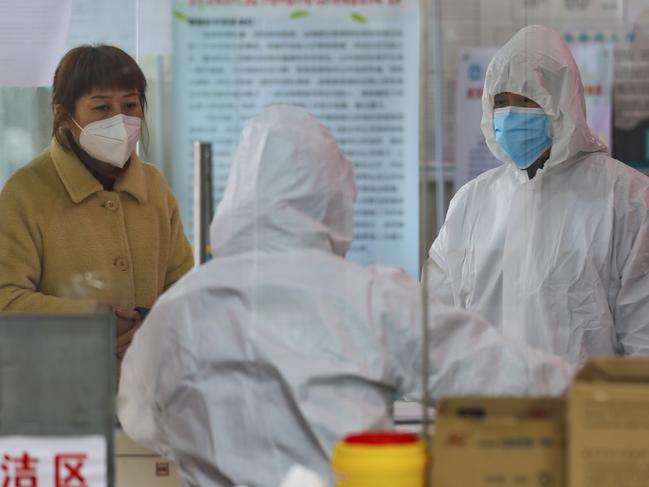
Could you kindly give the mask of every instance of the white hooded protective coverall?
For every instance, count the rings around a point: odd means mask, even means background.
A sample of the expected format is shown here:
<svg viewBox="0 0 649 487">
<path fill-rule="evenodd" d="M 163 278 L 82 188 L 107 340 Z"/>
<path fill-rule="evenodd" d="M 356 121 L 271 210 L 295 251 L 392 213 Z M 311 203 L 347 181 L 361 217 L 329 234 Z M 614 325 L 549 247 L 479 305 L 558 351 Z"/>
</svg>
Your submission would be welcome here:
<svg viewBox="0 0 649 487">
<path fill-rule="evenodd" d="M 185 486 L 223 486 L 276 487 L 294 463 L 303 464 L 331 481 L 328 464 L 334 443 L 349 432 L 391 427 L 390 408 L 396 396 L 421 396 L 421 314 L 419 285 L 401 271 L 384 268 L 363 268 L 342 258 L 352 239 L 352 210 L 356 189 L 351 165 L 326 129 L 302 108 L 275 105 L 253 119 L 245 126 L 224 195 L 210 229 L 214 259 L 190 273 L 159 299 L 135 337 L 123 362 L 118 404 L 119 417 L 128 436 L 176 460 Z M 568 381 L 570 370 L 562 361 L 506 345 L 491 326 L 466 312 L 436 307 L 430 310 L 430 392 L 435 398 L 449 393 L 560 393 Z"/>
<path fill-rule="evenodd" d="M 447 304 L 473 311 L 497 326 L 505 337 L 566 358 L 574 364 L 583 362 L 587 356 L 598 354 L 646 354 L 649 350 L 649 178 L 609 157 L 604 146 L 591 134 L 586 122 L 583 88 L 578 69 L 568 47 L 558 33 L 541 26 L 531 26 L 521 30 L 497 53 L 487 70 L 483 98 L 482 130 L 491 151 L 504 164 L 483 174 L 460 189 L 451 202 L 444 226 L 430 249 L 427 269 L 429 292 Z M 516 167 L 497 143 L 493 126 L 494 96 L 502 92 L 511 92 L 526 96 L 539 104 L 551 120 L 553 139 L 550 158 L 533 179 Z"/>
</svg>

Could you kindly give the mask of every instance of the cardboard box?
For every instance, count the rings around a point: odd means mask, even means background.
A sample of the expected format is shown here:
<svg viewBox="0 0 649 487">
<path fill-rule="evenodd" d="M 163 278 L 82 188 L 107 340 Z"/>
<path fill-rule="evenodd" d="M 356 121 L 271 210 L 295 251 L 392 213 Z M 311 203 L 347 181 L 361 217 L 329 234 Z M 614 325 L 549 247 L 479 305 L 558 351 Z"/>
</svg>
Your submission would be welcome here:
<svg viewBox="0 0 649 487">
<path fill-rule="evenodd" d="M 180 487 L 181 483 L 178 478 L 175 466 L 172 462 L 159 456 L 154 452 L 146 449 L 132 441 L 123 431 L 117 430 L 115 436 L 116 476 L 115 487 Z"/>
<path fill-rule="evenodd" d="M 571 487 L 649 487 L 649 358 L 628 358 L 593 359 L 578 373 L 570 389 L 568 402 L 569 414 L 568 440 L 569 458 L 569 477 Z"/>
<path fill-rule="evenodd" d="M 433 487 L 564 487 L 564 457 L 565 401 L 558 399 L 509 397 L 509 398 L 463 397 L 446 399 L 440 403 L 437 413 L 433 458 Z"/>
</svg>

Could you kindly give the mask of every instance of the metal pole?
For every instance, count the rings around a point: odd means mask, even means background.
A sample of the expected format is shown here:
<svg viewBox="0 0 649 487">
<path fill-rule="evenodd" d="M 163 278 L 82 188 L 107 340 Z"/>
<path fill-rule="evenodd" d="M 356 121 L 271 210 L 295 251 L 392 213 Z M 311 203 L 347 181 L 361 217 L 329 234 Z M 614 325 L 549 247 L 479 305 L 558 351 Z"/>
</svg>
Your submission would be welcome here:
<svg viewBox="0 0 649 487">
<path fill-rule="evenodd" d="M 165 144 L 165 119 L 164 82 L 164 75 L 162 55 L 156 55 L 156 72 L 157 84 L 155 94 L 155 109 L 155 163 L 161 170 L 166 169 Z"/>
<path fill-rule="evenodd" d="M 420 242 L 426 242 L 430 231 L 428 223 L 428 194 L 429 190 L 428 177 L 428 170 L 429 158 L 427 142 L 429 134 L 429 124 L 427 114 L 427 100 L 429 100 L 429 88 L 428 84 L 430 49 L 429 39 L 430 15 L 430 0 L 419 0 L 420 44 L 420 98 L 426 102 L 420 104 L 420 166 L 420 206 L 421 210 L 420 223 Z M 428 382 L 430 366 L 429 361 L 429 339 L 427 288 L 425 260 L 419 264 L 422 268 L 421 303 L 421 337 L 422 343 L 421 354 L 422 414 L 422 426 L 421 437 L 425 441 L 427 450 L 427 461 L 425 473 L 425 485 L 430 487 L 432 480 L 432 440 L 430 434 L 431 425 L 429 415 L 430 398 L 428 392 Z M 434 110 L 437 111 L 437 106 L 433 106 Z"/>
<path fill-rule="evenodd" d="M 423 62 L 428 63 L 428 58 L 431 57 L 432 77 L 432 101 L 434 132 L 434 151 L 436 194 L 436 229 L 438 234 L 444 221 L 445 215 L 444 143 L 445 137 L 444 115 L 445 111 L 444 98 L 443 56 L 441 10 L 441 0 L 420 0 L 422 4 L 422 11 L 424 27 L 424 33 L 425 51 L 431 51 Z M 426 486 L 431 486 L 433 481 L 432 467 L 433 449 L 433 439 L 431 435 L 432 423 L 429 416 L 429 408 L 431 401 L 428 390 L 430 369 L 430 358 L 429 351 L 430 343 L 429 320 L 428 281 L 425 262 L 421 272 L 422 328 L 422 403 L 423 433 L 427 446 Z M 426 161 L 426 168 L 422 176 L 428 185 L 428 156 Z M 426 79 L 429 74 L 428 69 L 424 74 Z"/>
<path fill-rule="evenodd" d="M 209 229 L 212 217 L 213 211 L 212 172 L 212 147 L 211 143 L 203 143 L 196 140 L 193 144 L 194 180 L 193 189 L 194 193 L 193 204 L 193 233 L 195 264 L 197 266 L 209 260 L 211 253 L 209 235 Z"/>
<path fill-rule="evenodd" d="M 136 0 L 135 3 L 135 59 L 138 64 L 140 61 L 140 32 L 141 12 L 141 8 L 140 1 Z"/>
<path fill-rule="evenodd" d="M 441 0 L 431 0 L 431 16 L 432 30 L 431 34 L 432 62 L 433 116 L 435 129 L 434 148 L 435 155 L 436 203 L 436 223 L 438 233 L 444 221 L 446 212 L 445 205 L 444 154 L 445 127 L 444 122 L 445 105 L 444 100 L 443 54 Z"/>
</svg>

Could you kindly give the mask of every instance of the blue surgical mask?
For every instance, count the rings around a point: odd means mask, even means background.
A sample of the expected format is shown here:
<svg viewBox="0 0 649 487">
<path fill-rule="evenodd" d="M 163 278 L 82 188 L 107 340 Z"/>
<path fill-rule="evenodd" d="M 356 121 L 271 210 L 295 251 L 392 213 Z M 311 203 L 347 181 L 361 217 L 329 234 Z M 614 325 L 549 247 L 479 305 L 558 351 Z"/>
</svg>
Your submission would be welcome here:
<svg viewBox="0 0 649 487">
<path fill-rule="evenodd" d="M 550 119 L 541 108 L 516 107 L 511 106 L 494 110 L 494 128 L 497 142 L 510 159 L 521 169 L 526 169 L 534 163 L 552 144 Z"/>
</svg>

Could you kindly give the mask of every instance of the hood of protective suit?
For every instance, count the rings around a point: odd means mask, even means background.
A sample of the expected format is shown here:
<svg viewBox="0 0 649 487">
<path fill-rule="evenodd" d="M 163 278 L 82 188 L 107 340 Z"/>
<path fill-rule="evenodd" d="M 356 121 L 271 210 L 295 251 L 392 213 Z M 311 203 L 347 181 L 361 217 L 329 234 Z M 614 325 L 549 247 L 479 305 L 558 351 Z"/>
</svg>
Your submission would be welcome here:
<svg viewBox="0 0 649 487">
<path fill-rule="evenodd" d="M 230 172 L 226 189 L 211 225 L 211 243 L 213 256 L 232 255 L 251 251 L 278 252 L 300 249 L 318 249 L 342 255 L 346 253 L 353 236 L 353 205 L 357 193 L 351 164 L 328 131 L 317 119 L 302 108 L 285 105 L 274 105 L 251 119 L 243 130 Z"/>
<path fill-rule="evenodd" d="M 515 167 L 514 163 L 506 154 L 497 142 L 493 124 L 495 95 L 504 92 L 510 92 L 525 96 L 539 104 L 551 122 L 553 142 L 550 157 L 543 167 L 546 169 L 574 159 L 586 153 L 606 151 L 606 147 L 592 134 L 587 124 L 583 85 L 578 68 L 568 46 L 558 32 L 543 26 L 536 25 L 523 28 L 510 41 L 505 44 L 495 56 L 487 69 L 482 100 L 483 115 L 481 125 L 488 147 L 496 158 Z M 517 169 L 520 174 L 525 174 Z"/>
</svg>

